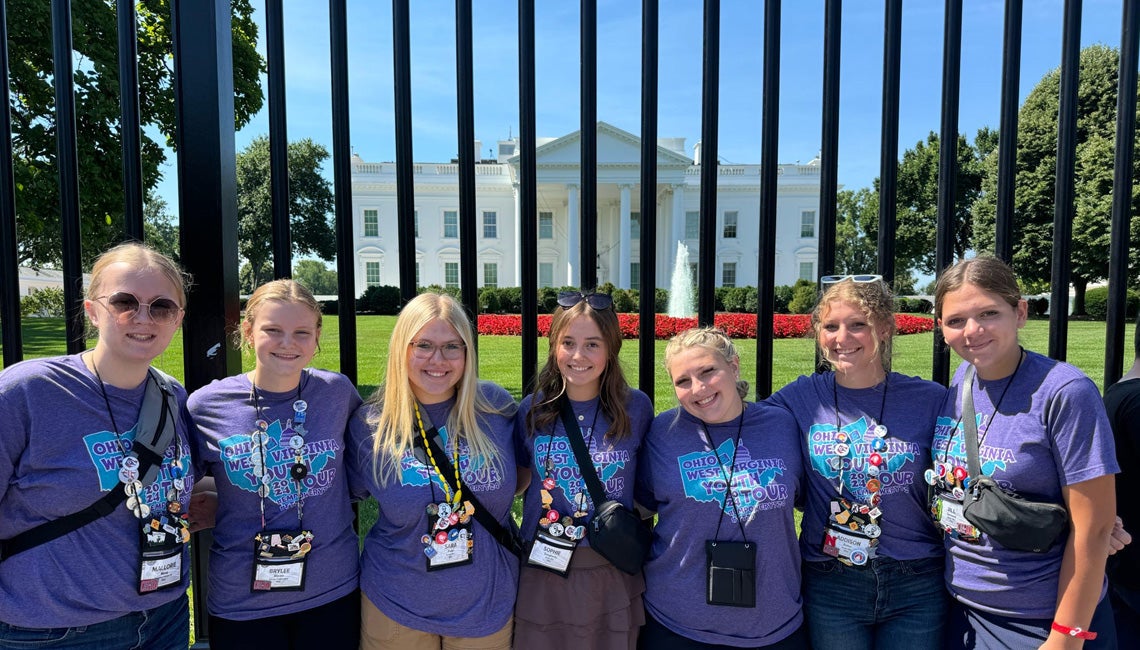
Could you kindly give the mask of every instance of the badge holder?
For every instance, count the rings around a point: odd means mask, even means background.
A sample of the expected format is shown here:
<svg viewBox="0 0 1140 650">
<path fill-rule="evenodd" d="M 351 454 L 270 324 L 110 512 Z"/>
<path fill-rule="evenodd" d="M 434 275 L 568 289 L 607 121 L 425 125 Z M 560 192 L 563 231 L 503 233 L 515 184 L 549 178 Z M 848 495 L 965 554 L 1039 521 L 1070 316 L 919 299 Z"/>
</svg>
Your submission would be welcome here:
<svg viewBox="0 0 1140 650">
<path fill-rule="evenodd" d="M 428 518 L 430 529 L 421 539 L 424 545 L 424 553 L 426 557 L 426 568 L 428 572 L 471 564 L 473 560 L 473 539 L 472 516 L 475 510 L 470 501 L 465 501 L 463 507 L 455 512 L 447 502 L 428 505 Z"/>
<path fill-rule="evenodd" d="M 721 508 L 716 531 L 712 540 L 706 540 L 706 601 L 707 605 L 752 608 L 756 608 L 756 544 L 747 540 L 737 504 L 732 493 L 732 475 L 725 472 L 718 456 L 715 462 L 720 470 L 726 486 L 725 505 Z M 719 541 L 719 534 L 727 504 L 731 500 L 743 541 Z M 734 475 L 735 471 L 736 452 L 739 448 L 744 416 L 742 411 L 731 463 Z M 706 432 L 710 448 L 714 449 L 710 435 Z"/>
<path fill-rule="evenodd" d="M 308 555 L 312 548 L 313 535 L 311 531 L 303 530 L 298 531 L 277 530 L 273 531 L 262 531 L 253 537 L 254 547 L 254 558 L 250 592 L 285 591 L 299 591 L 304 589 Z"/>
<path fill-rule="evenodd" d="M 183 542 L 188 533 L 182 529 L 182 520 L 167 514 L 144 521 L 140 529 L 140 554 L 138 592 L 141 595 L 180 585 L 182 576 Z"/>
<path fill-rule="evenodd" d="M 877 508 L 859 503 L 851 503 L 845 499 L 831 500 L 831 511 L 825 531 L 821 551 L 825 554 L 835 558 L 847 565 L 862 566 L 877 555 L 878 538 L 881 534 L 881 527 L 876 523 L 880 513 Z"/>
<path fill-rule="evenodd" d="M 579 541 L 559 536 L 555 536 L 539 529 L 532 543 L 527 559 L 527 566 L 545 570 L 564 577 L 568 576 L 571 559 Z"/>
</svg>

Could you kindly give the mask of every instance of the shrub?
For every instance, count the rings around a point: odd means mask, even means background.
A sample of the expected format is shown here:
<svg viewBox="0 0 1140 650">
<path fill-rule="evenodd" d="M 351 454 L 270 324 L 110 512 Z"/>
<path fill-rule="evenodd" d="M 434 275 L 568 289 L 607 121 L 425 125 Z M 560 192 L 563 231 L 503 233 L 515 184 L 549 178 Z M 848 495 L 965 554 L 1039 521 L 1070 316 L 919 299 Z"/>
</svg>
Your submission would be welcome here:
<svg viewBox="0 0 1140 650">
<path fill-rule="evenodd" d="M 487 313 L 502 313 L 499 294 L 497 288 L 485 287 L 480 290 L 478 295 L 480 307 L 480 311 Z"/>
<path fill-rule="evenodd" d="M 895 308 L 897 312 L 912 313 L 932 313 L 933 309 L 933 305 L 930 301 L 920 298 L 897 297 L 895 300 Z"/>
<path fill-rule="evenodd" d="M 790 313 L 789 305 L 793 297 L 794 293 L 793 287 L 786 285 L 779 285 L 774 288 L 775 299 L 774 309 L 775 313 L 785 314 Z M 757 311 L 758 306 L 753 306 L 752 311 Z"/>
<path fill-rule="evenodd" d="M 64 290 L 60 287 L 47 287 L 40 289 L 33 288 L 29 294 L 21 297 L 20 302 L 21 315 L 26 316 L 51 317 L 65 317 L 65 305 Z"/>
<path fill-rule="evenodd" d="M 321 313 L 326 316 L 335 316 L 339 315 L 339 300 L 332 300 L 320 301 Z"/>
<path fill-rule="evenodd" d="M 558 290 L 551 287 L 546 287 L 538 289 L 538 306 L 540 312 L 551 313 L 557 308 L 557 304 Z M 521 312 L 521 306 L 519 311 Z"/>
<path fill-rule="evenodd" d="M 1085 309 L 1088 316 L 1097 320 L 1103 320 L 1107 319 L 1108 299 L 1108 287 L 1104 286 L 1087 290 L 1085 296 Z M 1125 309 L 1125 317 L 1130 320 L 1134 319 L 1140 306 L 1140 294 L 1133 290 L 1129 289 L 1126 294 Z"/>
<path fill-rule="evenodd" d="M 497 290 L 499 301 L 499 307 L 502 313 L 521 313 L 522 307 L 522 287 L 502 287 Z"/>
<path fill-rule="evenodd" d="M 817 291 L 814 283 L 806 280 L 798 280 L 793 288 L 793 296 L 788 305 L 789 311 L 794 314 L 809 314 L 814 307 L 817 299 Z"/>
<path fill-rule="evenodd" d="M 635 290 L 616 289 L 613 295 L 615 310 L 619 313 L 635 313 L 639 311 L 639 303 L 638 292 Z"/>
<path fill-rule="evenodd" d="M 399 287 L 387 285 L 375 285 L 367 288 L 358 299 L 356 304 L 358 312 L 371 313 L 381 315 L 396 315 L 401 307 L 401 297 Z"/>
<path fill-rule="evenodd" d="M 654 298 L 654 313 L 665 313 L 668 308 L 668 290 L 661 288 L 656 288 Z"/>
<path fill-rule="evenodd" d="M 1049 299 L 1044 297 L 1038 297 L 1036 298 L 1029 298 L 1027 301 L 1029 309 L 1029 315 L 1033 317 L 1044 318 L 1048 312 L 1049 306 Z"/>
</svg>

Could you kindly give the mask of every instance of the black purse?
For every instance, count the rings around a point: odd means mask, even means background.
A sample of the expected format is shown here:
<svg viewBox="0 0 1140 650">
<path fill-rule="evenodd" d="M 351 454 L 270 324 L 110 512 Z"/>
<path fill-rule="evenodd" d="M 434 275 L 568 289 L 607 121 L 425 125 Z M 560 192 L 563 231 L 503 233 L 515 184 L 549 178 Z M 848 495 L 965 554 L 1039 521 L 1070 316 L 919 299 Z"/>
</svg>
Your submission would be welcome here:
<svg viewBox="0 0 1140 650">
<path fill-rule="evenodd" d="M 1066 509 L 1058 504 L 1032 501 L 1007 493 L 990 477 L 982 475 L 980 468 L 978 436 L 975 410 L 973 405 L 972 390 L 975 369 L 972 365 L 967 369 L 963 384 L 962 409 L 968 467 L 971 483 L 964 503 L 963 514 L 970 523 L 1006 548 L 1039 553 L 1049 550 L 1066 529 L 1068 518 Z"/>
<path fill-rule="evenodd" d="M 560 408 L 560 415 L 579 468 L 595 507 L 594 514 L 587 527 L 587 538 L 592 548 L 625 573 L 633 575 L 639 572 L 648 556 L 653 535 L 636 514 L 618 501 L 607 498 L 583 439 L 580 428 L 574 418 L 568 400 L 563 399 Z"/>
</svg>

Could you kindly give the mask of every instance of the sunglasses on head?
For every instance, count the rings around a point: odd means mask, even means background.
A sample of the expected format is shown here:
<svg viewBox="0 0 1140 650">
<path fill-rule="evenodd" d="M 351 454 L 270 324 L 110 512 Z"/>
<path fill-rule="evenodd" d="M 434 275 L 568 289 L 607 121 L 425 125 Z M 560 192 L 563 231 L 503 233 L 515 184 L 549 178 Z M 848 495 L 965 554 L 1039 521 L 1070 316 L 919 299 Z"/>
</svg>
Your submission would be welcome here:
<svg viewBox="0 0 1140 650">
<path fill-rule="evenodd" d="M 857 283 L 868 283 L 882 280 L 882 276 L 875 274 L 859 274 L 855 275 L 831 275 L 820 277 L 820 283 L 825 285 L 838 283 L 847 280 Z"/>
<path fill-rule="evenodd" d="M 572 307 L 584 300 L 592 309 L 599 310 L 603 310 L 611 308 L 613 304 L 613 299 L 609 294 L 601 293 L 583 293 L 579 291 L 564 291 L 559 293 L 557 303 L 560 306 L 567 309 Z"/>
<path fill-rule="evenodd" d="M 167 298 L 158 298 L 149 303 L 143 303 L 134 295 L 128 292 L 120 291 L 112 294 L 93 298 L 102 304 L 122 323 L 135 317 L 139 312 L 144 307 L 150 319 L 161 324 L 167 324 L 174 321 L 183 310 L 174 300 Z"/>
</svg>

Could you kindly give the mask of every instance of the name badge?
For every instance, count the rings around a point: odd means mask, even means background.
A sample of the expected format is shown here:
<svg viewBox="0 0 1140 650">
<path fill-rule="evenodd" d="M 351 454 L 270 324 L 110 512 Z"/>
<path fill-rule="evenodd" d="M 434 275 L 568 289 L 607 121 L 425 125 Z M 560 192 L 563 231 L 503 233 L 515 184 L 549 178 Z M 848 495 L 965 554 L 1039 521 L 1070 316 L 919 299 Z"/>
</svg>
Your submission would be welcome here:
<svg viewBox="0 0 1140 650">
<path fill-rule="evenodd" d="M 177 519 L 167 513 L 152 518 L 141 527 L 140 540 L 140 553 L 138 591 L 140 595 L 180 585 L 182 574 L 183 528 L 179 525 Z"/>
<path fill-rule="evenodd" d="M 263 531 L 254 536 L 254 556 L 251 592 L 280 591 L 299 591 L 304 589 L 306 572 L 307 557 L 312 548 L 313 535 L 311 531 Z"/>
<path fill-rule="evenodd" d="M 969 542 L 976 542 L 980 536 L 980 531 L 965 518 L 964 511 L 964 505 L 961 500 L 957 499 L 951 494 L 939 492 L 934 495 L 932 505 L 932 513 L 935 521 L 942 530 L 954 538 Z"/>
<path fill-rule="evenodd" d="M 555 537 L 542 531 L 538 531 L 527 559 L 528 566 L 532 566 L 556 573 L 564 577 L 568 575 L 569 567 L 572 557 L 578 543 L 576 540 L 570 540 L 563 537 Z"/>
<path fill-rule="evenodd" d="M 442 524 L 447 518 L 441 518 L 423 538 L 427 571 L 433 571 L 468 564 L 473 561 L 473 530 L 469 518 L 466 523 Z"/>
<path fill-rule="evenodd" d="M 822 553 L 836 558 L 848 564 L 859 566 L 865 565 L 868 561 L 876 556 L 877 540 L 870 539 L 860 535 L 833 528 L 825 529 Z"/>
</svg>

